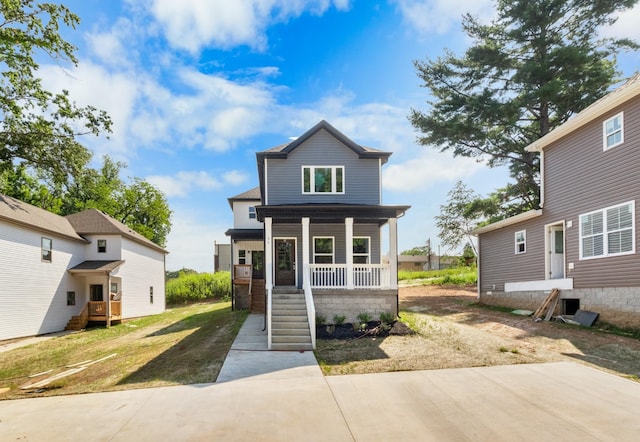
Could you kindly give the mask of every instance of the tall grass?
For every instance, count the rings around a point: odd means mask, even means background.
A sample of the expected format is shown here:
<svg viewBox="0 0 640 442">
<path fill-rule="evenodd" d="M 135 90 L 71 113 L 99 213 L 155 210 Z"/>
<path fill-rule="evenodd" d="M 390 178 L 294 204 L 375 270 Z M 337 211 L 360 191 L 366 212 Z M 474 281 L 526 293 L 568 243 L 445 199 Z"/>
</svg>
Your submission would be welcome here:
<svg viewBox="0 0 640 442">
<path fill-rule="evenodd" d="M 400 281 L 419 280 L 424 285 L 462 285 L 477 284 L 477 271 L 476 267 L 459 267 L 457 268 L 453 268 L 440 270 L 420 271 L 398 271 L 398 278 Z"/>
<path fill-rule="evenodd" d="M 169 279 L 166 284 L 166 298 L 168 304 L 185 304 L 191 302 L 201 301 L 210 299 L 229 300 L 231 295 L 231 289 L 230 272 L 215 272 L 217 273 L 181 274 L 176 278 Z"/>
</svg>

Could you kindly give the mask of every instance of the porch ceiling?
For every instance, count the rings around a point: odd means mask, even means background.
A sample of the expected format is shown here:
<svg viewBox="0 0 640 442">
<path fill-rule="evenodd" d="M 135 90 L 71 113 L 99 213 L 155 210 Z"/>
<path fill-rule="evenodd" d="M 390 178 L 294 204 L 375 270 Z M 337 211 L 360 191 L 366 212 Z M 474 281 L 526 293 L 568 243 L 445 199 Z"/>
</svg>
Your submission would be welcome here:
<svg viewBox="0 0 640 442">
<path fill-rule="evenodd" d="M 391 218 L 399 218 L 411 207 L 406 205 L 398 206 L 366 205 L 328 204 L 304 204 L 302 205 L 280 205 L 256 206 L 256 212 L 259 221 L 264 221 L 264 217 L 271 217 L 275 223 L 300 223 L 302 218 L 310 218 L 310 222 L 329 223 L 343 223 L 345 218 L 353 218 L 355 223 L 377 223 L 382 226 Z"/>
<path fill-rule="evenodd" d="M 109 272 L 114 270 L 126 261 L 122 260 L 104 261 L 93 261 L 89 260 L 83 262 L 72 268 L 68 270 L 71 273 L 96 273 Z"/>
</svg>

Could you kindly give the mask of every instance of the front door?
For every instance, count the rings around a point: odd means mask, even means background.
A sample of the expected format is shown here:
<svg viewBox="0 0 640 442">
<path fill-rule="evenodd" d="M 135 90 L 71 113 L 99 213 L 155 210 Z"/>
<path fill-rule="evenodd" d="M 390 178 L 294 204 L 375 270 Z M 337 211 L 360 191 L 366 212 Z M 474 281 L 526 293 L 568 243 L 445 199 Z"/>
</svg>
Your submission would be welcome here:
<svg viewBox="0 0 640 442">
<path fill-rule="evenodd" d="M 92 285 L 94 284 L 90 285 L 90 300 L 93 301 L 103 301 L 103 286 L 101 285 Z"/>
<path fill-rule="evenodd" d="M 548 233 L 549 237 L 548 241 L 549 247 L 548 253 L 549 259 L 549 279 L 560 279 L 564 278 L 564 229 L 562 225 L 555 225 L 549 227 Z"/>
<path fill-rule="evenodd" d="M 275 286 L 291 286 L 295 285 L 295 239 L 275 239 Z"/>
</svg>

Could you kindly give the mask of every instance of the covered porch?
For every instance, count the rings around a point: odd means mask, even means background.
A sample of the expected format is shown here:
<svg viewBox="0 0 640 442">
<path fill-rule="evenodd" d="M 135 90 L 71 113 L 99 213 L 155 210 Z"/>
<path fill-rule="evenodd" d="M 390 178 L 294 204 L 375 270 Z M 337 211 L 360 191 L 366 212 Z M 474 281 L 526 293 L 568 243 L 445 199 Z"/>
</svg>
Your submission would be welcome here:
<svg viewBox="0 0 640 442">
<path fill-rule="evenodd" d="M 312 290 L 332 289 L 356 290 L 360 289 L 383 290 L 397 290 L 397 221 L 410 206 L 330 205 L 307 204 L 291 206 L 257 206 L 258 219 L 264 222 L 265 248 L 265 287 L 267 292 L 277 286 L 292 286 L 302 289 L 307 280 Z M 382 229 L 388 226 L 388 262 L 383 262 L 382 242 L 383 234 Z"/>
<path fill-rule="evenodd" d="M 122 321 L 122 295 L 121 278 L 114 275 L 119 267 L 123 264 L 125 260 L 116 260 L 112 261 L 86 261 L 68 270 L 73 276 L 83 278 L 87 293 L 86 297 L 87 301 L 79 315 L 73 316 L 67 325 L 66 329 L 82 329 L 90 322 L 104 322 L 108 328 L 113 321 Z"/>
</svg>

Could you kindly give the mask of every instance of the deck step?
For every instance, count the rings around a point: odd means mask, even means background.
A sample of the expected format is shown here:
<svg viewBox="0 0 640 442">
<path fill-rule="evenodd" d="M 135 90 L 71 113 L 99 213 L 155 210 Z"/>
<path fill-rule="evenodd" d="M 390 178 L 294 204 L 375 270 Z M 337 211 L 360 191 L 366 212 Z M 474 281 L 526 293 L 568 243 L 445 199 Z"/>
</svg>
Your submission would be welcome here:
<svg viewBox="0 0 640 442">
<path fill-rule="evenodd" d="M 308 317 L 305 315 L 273 315 L 272 318 L 272 323 L 283 322 L 301 322 L 308 323 Z"/>
<path fill-rule="evenodd" d="M 290 336 L 309 335 L 309 327 L 303 327 L 301 328 L 274 328 L 272 332 L 272 336 Z"/>
<path fill-rule="evenodd" d="M 272 321 L 272 329 L 299 329 L 308 328 L 308 323 L 305 319 L 305 321 Z"/>
</svg>

